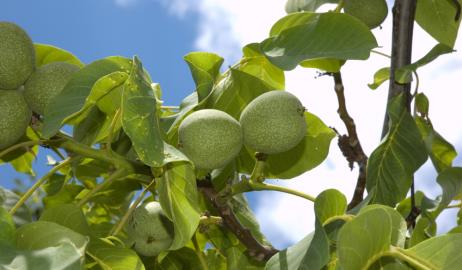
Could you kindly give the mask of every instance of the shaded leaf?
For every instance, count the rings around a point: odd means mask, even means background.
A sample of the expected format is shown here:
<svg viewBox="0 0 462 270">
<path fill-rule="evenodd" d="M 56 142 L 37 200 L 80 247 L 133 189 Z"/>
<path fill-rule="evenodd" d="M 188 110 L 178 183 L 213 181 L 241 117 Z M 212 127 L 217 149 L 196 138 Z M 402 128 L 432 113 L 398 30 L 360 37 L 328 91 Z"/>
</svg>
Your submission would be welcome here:
<svg viewBox="0 0 462 270">
<path fill-rule="evenodd" d="M 267 178 L 290 179 L 314 168 L 323 162 L 328 155 L 331 140 L 335 137 L 335 132 L 324 124 L 317 116 L 305 111 L 305 120 L 307 124 L 307 132 L 303 140 L 295 147 L 285 152 L 268 156 L 267 161 L 268 166 L 266 168 L 265 174 Z M 249 150 L 244 146 L 238 160 L 239 172 L 250 174 L 255 164 L 254 153 Z"/>
<path fill-rule="evenodd" d="M 78 58 L 71 53 L 65 50 L 51 45 L 34 43 L 35 51 L 35 58 L 37 67 L 50 63 L 55 62 L 65 62 L 76 65 L 82 68 L 84 65 Z"/>
<path fill-rule="evenodd" d="M 145 268 L 142 262 L 138 256 L 133 250 L 126 248 L 118 247 L 106 242 L 96 238 L 92 238 L 88 247 L 87 252 L 88 256 L 92 258 L 102 269 L 107 270 L 124 270 L 128 269 L 133 270 L 144 270 Z"/>
<path fill-rule="evenodd" d="M 77 205 L 71 204 L 62 204 L 51 208 L 47 208 L 41 215 L 39 220 L 53 222 L 68 228 L 74 231 L 83 235 L 90 235 L 90 229 L 87 222 L 85 217 L 81 209 Z"/>
<path fill-rule="evenodd" d="M 316 219 L 315 231 L 304 238 L 299 242 L 285 250 L 279 252 L 272 257 L 266 264 L 265 270 L 284 270 L 321 269 L 329 262 L 329 244 L 327 236 L 319 221 Z"/>
<path fill-rule="evenodd" d="M 45 138 L 49 138 L 55 134 L 60 128 L 66 118 L 81 110 L 85 103 L 87 96 L 89 95 L 94 84 L 102 77 L 117 71 L 122 71 L 128 73 L 131 67 L 131 60 L 126 58 L 114 56 L 99 60 L 87 65 L 74 74 L 72 78 L 61 92 L 57 95 L 46 109 L 44 117 L 44 124 L 42 130 L 42 136 Z"/>
<path fill-rule="evenodd" d="M 346 213 L 347 207 L 347 202 L 346 198 L 343 193 L 335 189 L 328 189 L 320 193 L 316 198 L 314 206 L 315 214 L 320 223 L 324 225 L 324 224 L 329 218 L 342 215 Z"/>
<path fill-rule="evenodd" d="M 395 75 L 395 81 L 402 84 L 408 83 L 412 81 L 412 72 L 416 71 L 419 68 L 431 62 L 437 58 L 441 55 L 451 53 L 455 51 L 449 46 L 441 43 L 436 45 L 423 57 L 414 63 L 400 68 L 396 70 Z"/>
<path fill-rule="evenodd" d="M 1 207 L 9 211 L 18 202 L 20 198 L 18 195 L 10 190 L 6 189 L 1 186 L 0 187 L 0 207 Z M 24 204 L 22 206 L 18 208 L 13 216 L 13 220 L 16 226 L 21 226 L 28 223 L 32 222 L 32 216 L 30 211 L 28 207 Z"/>
<path fill-rule="evenodd" d="M 269 241 L 265 237 L 260 230 L 260 226 L 246 198 L 243 194 L 239 194 L 234 196 L 230 202 L 234 215 L 235 214 L 242 226 L 250 230 L 253 236 L 262 244 L 266 245 L 270 245 Z"/>
<path fill-rule="evenodd" d="M 372 202 L 393 206 L 400 201 L 404 199 L 411 185 L 411 181 L 414 173 L 427 159 L 427 155 L 423 141 L 418 129 L 412 117 L 403 105 L 404 96 L 400 95 L 390 101 L 388 111 L 391 122 L 389 133 L 379 147 L 374 150 L 369 159 L 367 169 L 367 182 L 366 186 L 368 191 L 375 187 L 376 189 Z"/>
<path fill-rule="evenodd" d="M 419 112 L 423 117 L 428 116 L 429 112 L 429 101 L 425 94 L 421 93 L 417 93 L 417 94 L 415 97 L 415 105 L 418 113 Z"/>
<path fill-rule="evenodd" d="M 438 175 L 437 180 L 438 184 L 442 187 L 442 197 L 440 203 L 435 211 L 436 214 L 438 214 L 446 208 L 455 197 L 460 196 L 462 192 L 462 167 L 452 167 L 443 171 Z"/>
<path fill-rule="evenodd" d="M 370 50 L 378 46 L 374 36 L 370 31 L 363 23 L 349 15 L 341 13 L 295 13 L 287 16 L 278 21 L 271 30 L 271 37 L 262 42 L 262 49 L 271 62 L 277 66 L 285 70 L 292 70 L 303 60 L 324 58 L 346 60 L 350 59 L 363 60 L 368 58 L 370 54 Z"/>
<path fill-rule="evenodd" d="M 457 22 L 455 19 L 457 9 L 455 5 L 447 0 L 443 1 L 437 0 L 418 0 L 416 8 L 415 21 L 429 34 L 439 42 L 445 44 L 450 47 L 453 47 L 456 39 L 460 22 L 460 18 Z"/>
<path fill-rule="evenodd" d="M 15 236 L 16 228 L 14 223 L 13 218 L 8 212 L 6 209 L 0 206 L 0 245 L 5 245 L 14 246 L 15 244 Z"/>
<path fill-rule="evenodd" d="M 37 250 L 29 251 L 16 250 L 8 246 L 4 246 L 0 245 L 0 266 L 4 269 L 31 269 L 32 265 L 34 270 L 79 270 L 83 269 L 84 263 L 83 256 L 73 243 L 67 240 L 63 240 L 59 245 Z"/>
<path fill-rule="evenodd" d="M 218 55 L 213 53 L 201 52 L 194 52 L 187 54 L 184 58 L 189 67 L 196 85 L 196 92 L 197 92 L 199 101 L 203 100 L 204 98 L 208 96 L 214 85 L 215 81 L 219 74 L 220 68 L 223 63 L 224 59 Z"/>
<path fill-rule="evenodd" d="M 322 70 L 328 72 L 339 72 L 341 68 L 344 64 L 347 61 L 343 60 L 331 59 L 325 58 L 320 59 L 306 60 L 300 63 L 300 66 L 307 68 L 313 68 Z"/>
<path fill-rule="evenodd" d="M 168 165 L 164 172 L 162 179 L 158 182 L 159 201 L 166 215 L 174 224 L 174 239 L 170 249 L 173 250 L 183 247 L 191 238 L 198 226 L 200 217 L 198 198 L 198 191 L 197 191 L 195 174 L 192 165 L 188 163 L 173 163 Z"/>
<path fill-rule="evenodd" d="M 369 88 L 373 90 L 377 89 L 378 87 L 390 78 L 390 69 L 389 67 L 385 67 L 378 70 L 374 75 L 373 83 L 368 84 Z"/>
<path fill-rule="evenodd" d="M 35 173 L 32 167 L 32 163 L 35 159 L 38 154 L 39 148 L 38 144 L 30 147 L 17 149 L 5 155 L 0 158 L 0 167 L 4 163 L 9 163 L 16 171 L 28 174 L 35 177 Z M 28 141 L 36 141 L 40 139 L 38 135 L 34 131 L 31 127 L 27 127 L 26 133 L 22 136 L 16 144 Z"/>
</svg>

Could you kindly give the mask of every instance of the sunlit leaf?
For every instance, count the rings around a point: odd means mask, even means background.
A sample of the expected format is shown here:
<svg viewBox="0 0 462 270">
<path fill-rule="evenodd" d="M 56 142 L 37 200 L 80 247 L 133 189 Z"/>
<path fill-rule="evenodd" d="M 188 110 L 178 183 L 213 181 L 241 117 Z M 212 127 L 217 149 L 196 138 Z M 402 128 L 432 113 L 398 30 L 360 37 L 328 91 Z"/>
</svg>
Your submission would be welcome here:
<svg viewBox="0 0 462 270">
<path fill-rule="evenodd" d="M 184 58 L 189 67 L 196 85 L 196 91 L 198 95 L 199 101 L 203 100 L 209 94 L 212 89 L 216 79 L 218 77 L 221 65 L 223 64 L 224 59 L 216 54 L 204 52 L 194 52 L 187 54 Z"/>
<path fill-rule="evenodd" d="M 329 3 L 336 3 L 340 0 L 287 0 L 285 7 L 285 12 L 290 13 L 301 11 L 316 11 L 316 9 L 324 4 Z"/>
<path fill-rule="evenodd" d="M 373 83 L 368 84 L 369 88 L 373 90 L 377 89 L 378 87 L 390 78 L 390 68 L 388 67 L 387 67 L 379 69 L 374 75 L 374 78 Z"/>
<path fill-rule="evenodd" d="M 376 189 L 372 202 L 393 206 L 400 201 L 405 198 L 408 191 L 411 185 L 411 181 L 414 173 L 427 159 L 424 142 L 412 117 L 403 105 L 404 95 L 399 95 L 391 101 L 388 108 L 388 112 L 391 120 L 391 126 L 388 134 L 379 147 L 374 150 L 369 159 L 367 169 L 367 190 Z"/>
<path fill-rule="evenodd" d="M 50 63 L 55 62 L 65 62 L 76 65 L 82 68 L 84 65 L 78 58 L 71 53 L 65 50 L 51 45 L 42 44 L 34 43 L 35 51 L 35 58 L 37 67 Z"/>
<path fill-rule="evenodd" d="M 329 218 L 342 215 L 346 213 L 347 207 L 347 201 L 345 196 L 339 191 L 335 189 L 329 189 L 320 193 L 316 198 L 315 205 L 314 203 L 315 214 L 320 223 L 324 224 Z"/>
<path fill-rule="evenodd" d="M 104 241 L 94 238 L 92 238 L 88 247 L 87 252 L 88 256 L 94 260 L 102 269 L 107 270 L 124 270 L 128 269 L 139 270 L 144 270 L 145 268 L 142 262 L 133 249 L 118 247 Z"/>
</svg>

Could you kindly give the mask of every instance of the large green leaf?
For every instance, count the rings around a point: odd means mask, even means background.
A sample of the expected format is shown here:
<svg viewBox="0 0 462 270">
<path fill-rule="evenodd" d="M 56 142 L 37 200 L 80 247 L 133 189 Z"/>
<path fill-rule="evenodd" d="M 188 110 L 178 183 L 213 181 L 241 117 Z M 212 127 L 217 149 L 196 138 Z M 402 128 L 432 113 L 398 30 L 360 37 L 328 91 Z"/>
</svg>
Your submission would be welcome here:
<svg viewBox="0 0 462 270">
<path fill-rule="evenodd" d="M 1 186 L 0 187 L 0 207 L 5 208 L 3 209 L 9 210 L 19 201 L 20 197 L 15 193 L 10 190 L 6 189 Z M 32 222 L 32 216 L 30 211 L 28 207 L 24 204 L 22 206 L 18 208 L 13 216 L 13 220 L 16 226 L 21 226 L 30 222 Z"/>
<path fill-rule="evenodd" d="M 351 221 L 346 223 L 340 230 L 337 241 L 337 255 L 342 269 L 351 270 L 367 269 L 366 266 L 370 265 L 383 253 L 389 250 L 391 242 L 392 232 L 392 221 L 389 215 L 389 211 L 383 208 L 377 208 L 366 211 L 359 215 Z"/>
<path fill-rule="evenodd" d="M 295 68 L 301 61 L 310 59 L 329 58 L 344 60 L 352 59 L 361 60 L 367 59 L 370 54 L 370 50 L 378 46 L 374 36 L 364 24 L 354 17 L 341 13 L 295 13 L 287 16 L 278 21 L 273 27 L 271 31 L 271 37 L 262 42 L 262 50 L 272 63 L 285 70 L 290 70 Z"/>
<path fill-rule="evenodd" d="M 266 83 L 258 78 L 247 73 L 236 69 L 230 69 L 226 77 L 218 83 L 206 101 L 207 103 L 207 107 L 223 111 L 227 113 L 236 119 L 239 119 L 242 110 L 255 98 L 264 93 L 274 89 Z"/>
<path fill-rule="evenodd" d="M 435 211 L 436 214 L 438 214 L 446 208 L 456 197 L 461 195 L 462 191 L 462 167 L 452 167 L 443 171 L 438 175 L 437 180 L 438 184 L 442 187 L 442 197 L 440 203 Z"/>
<path fill-rule="evenodd" d="M 450 0 L 418 0 L 415 17 L 416 22 L 428 33 L 439 42 L 447 45 L 453 47 L 456 39 L 460 23 L 460 19 L 456 21 L 455 19 L 457 8 Z"/>
<path fill-rule="evenodd" d="M 142 262 L 136 253 L 132 250 L 128 248 L 124 248 L 115 246 L 105 241 L 99 240 L 101 239 L 92 238 L 87 250 L 87 255 L 91 258 L 104 270 L 144 270 L 145 268 Z"/>
<path fill-rule="evenodd" d="M 238 65 L 239 70 L 254 76 L 258 78 L 268 84 L 271 88 L 281 90 L 285 89 L 285 79 L 284 72 L 279 68 L 272 64 L 266 57 L 261 50 L 260 44 L 256 43 L 252 43 L 247 45 L 243 48 L 243 52 L 244 56 L 240 61 Z"/>
<path fill-rule="evenodd" d="M 45 210 L 40 217 L 40 221 L 46 221 L 53 222 L 68 228 L 74 231 L 83 235 L 90 235 L 90 229 L 87 222 L 85 217 L 81 209 L 77 205 L 71 204 L 62 204 Z"/>
<path fill-rule="evenodd" d="M 174 161 L 187 161 L 188 159 L 177 149 L 163 141 L 159 117 L 156 104 L 157 100 L 153 90 L 148 82 L 149 81 L 144 72 L 140 61 L 135 57 L 132 70 L 130 76 L 125 82 L 122 101 L 122 122 L 125 133 L 130 137 L 136 152 L 141 161 L 150 166 L 155 167 L 160 167 L 167 163 Z"/>
<path fill-rule="evenodd" d="M 388 111 L 391 121 L 389 133 L 379 147 L 374 150 L 369 159 L 367 169 L 367 190 L 376 189 L 372 202 L 393 206 L 400 201 L 405 198 L 410 187 L 414 172 L 426 161 L 427 157 L 423 140 L 415 123 L 411 115 L 407 111 L 404 106 L 404 95 L 399 95 L 391 101 L 388 107 Z"/>
<path fill-rule="evenodd" d="M 43 221 L 37 221 L 24 225 L 16 230 L 16 243 L 18 248 L 29 250 L 36 250 L 58 245 L 65 241 L 71 241 L 83 256 L 86 247 L 89 241 L 89 237 L 84 236 L 68 228 L 53 222 Z"/>
<path fill-rule="evenodd" d="M 15 250 L 15 249 L 9 246 L 4 246 L 0 245 L 0 265 L 1 269 L 9 269 L 13 270 L 20 269 L 49 270 L 51 269 L 56 270 L 81 270 L 84 266 L 83 254 L 79 251 L 73 243 L 67 240 L 63 240 L 59 245 L 42 249 L 30 251 Z"/>
<path fill-rule="evenodd" d="M 287 0 L 285 7 L 285 12 L 290 13 L 302 11 L 314 11 L 318 8 L 324 4 L 329 3 L 336 3 L 340 0 Z"/>
<path fill-rule="evenodd" d="M 426 55 L 417 61 L 409 65 L 399 68 L 395 73 L 395 81 L 402 84 L 408 83 L 412 81 L 412 72 L 415 72 L 419 68 L 431 62 L 440 56 L 446 54 L 454 52 L 454 50 L 450 46 L 440 43 L 432 48 Z"/>
<path fill-rule="evenodd" d="M 51 45 L 42 44 L 34 43 L 35 51 L 35 58 L 37 67 L 50 63 L 55 62 L 65 62 L 76 65 L 82 68 L 84 65 L 78 58 L 71 53 L 65 50 Z"/>
<path fill-rule="evenodd" d="M 173 242 L 170 248 L 172 250 L 178 249 L 184 246 L 191 238 L 198 226 L 200 217 L 198 198 L 198 192 L 196 186 L 195 172 L 191 164 L 183 162 L 173 163 L 168 165 L 161 180 L 158 182 L 159 201 L 165 213 L 169 219 L 173 221 L 175 234 Z"/>
<path fill-rule="evenodd" d="M 266 264 L 265 270 L 294 270 L 315 269 L 313 270 L 321 269 L 326 265 L 329 260 L 329 242 L 326 233 L 318 220 L 316 220 L 315 228 L 315 232 L 310 234 L 294 245 L 285 250 L 279 252 L 272 257 Z"/>
<path fill-rule="evenodd" d="M 447 168 L 451 167 L 454 159 L 457 155 L 457 153 L 453 145 L 447 141 L 437 132 L 433 128 L 430 121 L 418 116 L 415 119 L 416 123 L 423 138 L 424 139 L 427 152 L 436 170 L 440 172 Z"/>
<path fill-rule="evenodd" d="M 220 68 L 223 63 L 224 59 L 218 55 L 213 53 L 201 52 L 194 52 L 187 54 L 184 58 L 189 67 L 196 85 L 196 92 L 197 92 L 199 101 L 200 101 L 207 97 L 212 89 L 215 82 L 219 74 Z"/>
<path fill-rule="evenodd" d="M 57 95 L 46 109 L 44 117 L 44 124 L 42 130 L 42 135 L 44 138 L 48 138 L 54 135 L 59 129 L 63 123 L 64 119 L 79 111 L 84 105 L 88 95 L 89 95 L 93 86 L 101 77 L 117 71 L 123 71 L 128 73 L 130 71 L 132 64 L 130 59 L 116 56 L 98 60 L 86 66 L 76 73 L 73 76 L 61 93 Z"/>
<path fill-rule="evenodd" d="M 428 267 L 425 269 L 432 269 L 457 270 L 461 268 L 462 262 L 462 256 L 460 256 L 460 251 L 462 248 L 462 234 L 457 233 L 434 237 L 422 242 L 415 246 L 401 252 L 417 261 L 422 265 Z"/>
<path fill-rule="evenodd" d="M 314 206 L 315 214 L 321 224 L 324 224 L 328 219 L 333 217 L 338 216 L 345 214 L 347 207 L 347 202 L 346 198 L 343 193 L 335 189 L 329 189 L 320 193 L 316 198 Z"/>
<path fill-rule="evenodd" d="M 330 143 L 335 136 L 335 132 L 324 124 L 317 116 L 305 111 L 305 120 L 307 124 L 307 132 L 304 138 L 298 145 L 287 152 L 271 155 L 267 159 L 267 165 L 265 175 L 269 178 L 286 179 L 290 179 L 316 167 L 326 158 L 329 151 Z M 255 162 L 254 155 L 251 151 L 244 147 L 240 154 L 238 161 L 239 171 L 250 174 L 252 172 Z"/>
<path fill-rule="evenodd" d="M 0 245 L 7 245 L 14 246 L 15 244 L 15 236 L 16 228 L 12 217 L 5 208 L 4 208 L 0 206 Z"/>
</svg>

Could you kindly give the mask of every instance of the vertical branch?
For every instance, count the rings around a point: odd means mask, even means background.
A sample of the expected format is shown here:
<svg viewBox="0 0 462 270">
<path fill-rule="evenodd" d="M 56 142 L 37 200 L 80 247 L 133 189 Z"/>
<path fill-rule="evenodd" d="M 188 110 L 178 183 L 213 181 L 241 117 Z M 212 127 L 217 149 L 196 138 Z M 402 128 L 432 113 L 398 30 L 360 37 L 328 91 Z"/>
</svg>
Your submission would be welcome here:
<svg viewBox="0 0 462 270">
<path fill-rule="evenodd" d="M 339 136 L 339 146 L 343 154 L 346 157 L 351 169 L 355 161 L 358 165 L 359 169 L 359 173 L 354 193 L 352 199 L 348 205 L 348 209 L 353 208 L 363 200 L 363 196 L 366 184 L 366 170 L 368 158 L 363 150 L 358 137 L 354 120 L 348 113 L 344 93 L 344 87 L 340 71 L 332 74 L 334 79 L 335 87 L 334 87 L 337 97 L 339 106 L 338 113 L 344 124 L 347 130 L 348 135 Z"/>
<path fill-rule="evenodd" d="M 411 64 L 413 40 L 413 30 L 416 6 L 416 0 L 396 0 L 393 9 L 392 51 L 391 57 L 389 89 L 388 98 L 388 102 L 396 96 L 400 94 L 405 94 L 405 104 L 401 104 L 410 112 L 410 106 L 412 97 L 410 91 L 411 87 L 411 83 L 401 84 L 395 81 L 395 71 L 404 66 Z M 412 179 L 411 190 L 411 199 L 412 209 L 407 219 L 408 227 L 414 227 L 416 219 L 420 210 L 415 207 L 414 186 L 414 179 Z M 389 121 L 388 110 L 387 110 L 383 126 L 382 135 L 383 139 L 389 131 Z"/>
</svg>

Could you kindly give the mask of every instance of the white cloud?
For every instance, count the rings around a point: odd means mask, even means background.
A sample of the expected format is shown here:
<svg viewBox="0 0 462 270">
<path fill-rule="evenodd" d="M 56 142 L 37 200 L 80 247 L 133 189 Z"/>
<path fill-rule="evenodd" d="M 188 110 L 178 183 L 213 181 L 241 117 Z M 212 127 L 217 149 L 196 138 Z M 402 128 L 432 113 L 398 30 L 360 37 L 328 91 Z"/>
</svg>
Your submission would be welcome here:
<svg viewBox="0 0 462 270">
<path fill-rule="evenodd" d="M 241 54 L 241 47 L 249 43 L 265 39 L 273 23 L 284 15 L 284 5 L 286 0 L 269 1 L 265 0 L 201 0 L 195 1 L 175 0 L 162 2 L 171 8 L 180 6 L 183 12 L 192 11 L 199 14 L 199 34 L 195 44 L 197 49 L 215 52 L 225 57 L 229 64 L 237 61 Z M 367 84 L 371 82 L 375 71 L 390 64 L 387 58 L 373 54 L 368 61 L 351 61 L 346 64 L 343 70 L 346 97 L 348 110 L 356 122 L 359 135 L 365 152 L 369 154 L 375 149 L 380 141 L 380 136 L 384 113 L 388 82 L 375 91 L 368 89 Z M 462 66 L 460 54 L 456 56 L 442 57 L 430 65 L 419 70 L 420 78 L 420 89 L 431 99 L 430 115 L 436 129 L 451 142 L 461 144 L 462 126 L 454 124 L 454 118 L 462 114 L 462 108 L 459 104 L 462 97 L 458 83 Z M 314 229 L 313 203 L 285 194 L 264 192 L 258 199 L 257 217 L 261 224 L 263 232 L 278 246 L 287 244 L 286 238 L 295 243 Z M 335 127 L 344 134 L 345 129 L 336 112 L 337 104 L 332 79 L 326 76 L 315 79 L 317 73 L 313 70 L 298 68 L 286 74 L 286 88 L 300 98 L 309 111 L 319 116 L 327 125 Z M 337 188 L 350 197 L 356 182 L 357 170 L 350 171 L 344 158 L 333 140 L 328 159 L 321 166 L 291 181 L 278 181 L 277 183 L 315 195 L 328 188 Z M 432 197 L 441 193 L 434 181 L 436 174 L 428 161 L 418 173 L 416 179 L 416 188 L 424 190 Z M 413 59 L 415 60 L 423 56 L 437 43 L 416 25 L 414 38 Z M 382 29 L 374 30 L 380 46 L 378 50 L 390 54 L 391 32 L 390 15 Z M 442 222 L 442 231 L 447 230 L 451 224 Z M 459 44 L 456 49 L 462 49 Z"/>
</svg>

